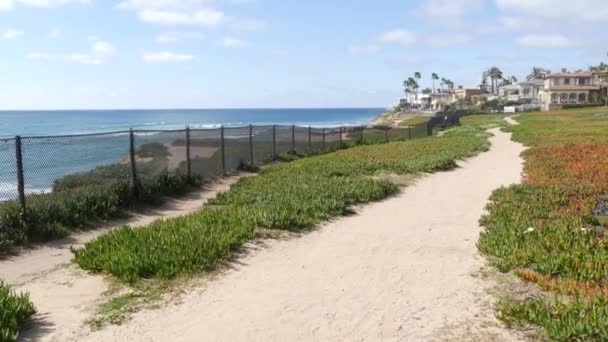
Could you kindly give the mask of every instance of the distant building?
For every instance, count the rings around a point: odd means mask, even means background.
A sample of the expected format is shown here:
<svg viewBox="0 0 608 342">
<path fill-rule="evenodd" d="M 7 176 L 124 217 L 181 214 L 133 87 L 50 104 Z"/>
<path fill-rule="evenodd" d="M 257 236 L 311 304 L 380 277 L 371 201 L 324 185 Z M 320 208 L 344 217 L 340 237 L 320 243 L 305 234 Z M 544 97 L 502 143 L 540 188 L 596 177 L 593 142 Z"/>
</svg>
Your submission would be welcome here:
<svg viewBox="0 0 608 342">
<path fill-rule="evenodd" d="M 588 71 L 568 72 L 565 68 L 562 72 L 549 75 L 544 83 L 544 96 L 543 94 L 544 105 L 543 110 L 552 110 L 561 109 L 564 105 L 571 104 L 588 104 L 593 103 L 594 94 L 599 94 L 601 89 L 607 85 L 601 80 L 601 75 L 607 74 L 608 71 L 598 71 L 594 72 Z"/>
<path fill-rule="evenodd" d="M 518 102 L 525 104 L 541 104 L 543 101 L 544 86 L 545 80 L 533 80 L 517 83 L 519 84 L 505 85 L 498 88 L 499 97 L 504 98 L 509 101 Z"/>
<path fill-rule="evenodd" d="M 455 91 L 446 90 L 448 91 L 439 91 L 435 93 L 429 94 L 430 98 L 430 109 L 435 110 L 443 110 L 448 105 L 456 101 Z"/>
<path fill-rule="evenodd" d="M 483 89 L 476 88 L 472 89 L 466 89 L 459 85 L 458 89 L 454 90 L 455 99 L 458 100 L 469 100 L 473 96 L 488 94 L 487 90 Z"/>
</svg>

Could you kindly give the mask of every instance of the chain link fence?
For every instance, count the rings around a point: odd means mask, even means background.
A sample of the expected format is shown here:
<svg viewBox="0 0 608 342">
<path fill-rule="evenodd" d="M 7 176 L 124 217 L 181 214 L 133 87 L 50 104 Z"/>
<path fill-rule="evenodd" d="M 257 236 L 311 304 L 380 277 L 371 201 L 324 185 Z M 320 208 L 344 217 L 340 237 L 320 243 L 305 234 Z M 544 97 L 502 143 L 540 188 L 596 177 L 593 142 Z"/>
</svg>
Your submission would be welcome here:
<svg viewBox="0 0 608 342">
<path fill-rule="evenodd" d="M 82 135 L 19 137 L 0 140 L 0 247 L 3 240 L 19 241 L 24 239 L 22 230 L 36 230 L 36 235 L 41 237 L 61 234 L 64 228 L 76 229 L 86 226 L 89 221 L 101 220 L 116 216 L 117 211 L 144 197 L 151 199 L 177 193 L 187 185 L 200 184 L 191 180 L 209 179 L 235 170 L 258 166 L 289 154 L 303 155 L 334 150 L 353 145 L 427 137 L 428 131 L 427 124 L 395 128 L 385 127 L 329 127 L 325 128 L 275 125 L 173 130 L 138 130 Z"/>
</svg>

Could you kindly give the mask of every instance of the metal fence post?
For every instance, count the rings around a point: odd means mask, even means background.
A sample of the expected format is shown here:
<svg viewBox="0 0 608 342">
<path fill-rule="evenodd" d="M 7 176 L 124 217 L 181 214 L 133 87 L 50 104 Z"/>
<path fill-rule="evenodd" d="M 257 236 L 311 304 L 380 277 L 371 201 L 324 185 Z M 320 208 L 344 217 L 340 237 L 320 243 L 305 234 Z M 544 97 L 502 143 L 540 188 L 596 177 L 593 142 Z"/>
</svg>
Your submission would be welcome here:
<svg viewBox="0 0 608 342">
<path fill-rule="evenodd" d="M 129 134 L 129 150 L 131 181 L 132 190 L 134 195 L 138 196 L 139 192 L 139 188 L 136 165 L 135 150 L 135 142 L 134 133 L 133 129 L 130 129 Z"/>
<path fill-rule="evenodd" d="M 26 219 L 26 208 L 25 189 L 24 172 L 23 168 L 22 149 L 21 137 L 16 135 L 15 140 L 16 164 L 17 178 L 18 197 L 21 209 L 21 219 L 24 220 Z"/>
<path fill-rule="evenodd" d="M 292 146 L 291 150 L 292 154 L 296 155 L 295 142 L 295 125 L 292 125 Z"/>
<path fill-rule="evenodd" d="M 250 124 L 249 127 L 249 149 L 250 165 L 253 166 L 254 164 L 254 157 L 253 138 L 253 125 Z"/>
<path fill-rule="evenodd" d="M 312 129 L 310 125 L 308 128 L 308 144 L 309 152 L 312 152 Z"/>
<path fill-rule="evenodd" d="M 325 150 L 326 146 L 326 139 L 325 128 L 323 128 L 322 133 L 322 149 Z"/>
<path fill-rule="evenodd" d="M 273 144 L 273 159 L 275 160 L 277 159 L 276 138 L 276 125 L 273 125 Z"/>
<path fill-rule="evenodd" d="M 224 131 L 224 127 L 225 126 L 221 125 L 220 130 L 221 150 L 221 159 L 222 171 L 225 172 L 226 172 L 226 167 L 225 148 L 225 142 Z"/>
<path fill-rule="evenodd" d="M 190 129 L 188 125 L 186 128 L 186 172 L 188 180 L 192 179 L 191 178 L 191 148 L 190 133 Z"/>
<path fill-rule="evenodd" d="M 360 129 L 360 143 L 363 143 L 364 141 L 364 132 L 365 126 L 361 126 Z"/>
</svg>

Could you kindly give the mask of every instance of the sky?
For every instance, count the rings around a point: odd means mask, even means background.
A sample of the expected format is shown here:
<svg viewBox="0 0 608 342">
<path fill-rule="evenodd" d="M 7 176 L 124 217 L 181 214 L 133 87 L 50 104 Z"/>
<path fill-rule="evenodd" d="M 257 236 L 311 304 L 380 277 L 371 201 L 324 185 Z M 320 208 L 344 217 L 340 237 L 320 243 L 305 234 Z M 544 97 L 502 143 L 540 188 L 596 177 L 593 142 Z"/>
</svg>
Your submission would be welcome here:
<svg viewBox="0 0 608 342">
<path fill-rule="evenodd" d="M 608 2 L 601 0 L 312 0 L 305 1 L 287 0 L 0 0 L 0 109 L 104 109 L 161 108 L 388 107 L 402 94 L 402 81 L 417 71 L 422 73 L 421 87 L 432 87 L 430 74 L 435 72 L 459 85 L 478 87 L 483 70 L 496 65 L 507 75 L 523 79 L 532 67 L 582 69 L 608 60 Z"/>
</svg>

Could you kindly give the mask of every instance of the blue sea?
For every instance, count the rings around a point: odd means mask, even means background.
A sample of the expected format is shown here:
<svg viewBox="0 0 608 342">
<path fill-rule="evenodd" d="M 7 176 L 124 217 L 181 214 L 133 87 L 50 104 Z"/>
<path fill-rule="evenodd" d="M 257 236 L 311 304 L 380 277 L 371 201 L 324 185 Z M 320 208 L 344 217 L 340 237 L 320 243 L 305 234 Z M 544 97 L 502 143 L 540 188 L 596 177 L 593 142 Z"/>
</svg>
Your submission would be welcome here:
<svg viewBox="0 0 608 342">
<path fill-rule="evenodd" d="M 17 185 L 14 136 L 18 135 L 22 136 L 23 161 L 26 193 L 32 194 L 51 192 L 55 180 L 69 174 L 89 171 L 99 166 L 112 164 L 123 160 L 128 154 L 128 135 L 123 133 L 98 136 L 55 138 L 47 136 L 85 134 L 124 131 L 131 128 L 145 130 L 168 130 L 183 129 L 188 125 L 193 129 L 216 128 L 220 126 L 233 127 L 249 125 L 297 125 L 318 127 L 355 126 L 368 123 L 385 110 L 381 108 L 364 108 L 348 109 L 208 109 L 176 110 L 50 111 L 0 111 L 0 201 L 17 198 Z M 167 143 L 183 136 L 176 137 L 169 134 L 143 133 L 136 137 L 136 145 L 154 141 Z M 42 139 L 35 136 L 46 136 Z"/>
<path fill-rule="evenodd" d="M 385 110 L 381 108 L 335 108 L 331 109 L 199 109 L 177 110 L 115 110 L 31 111 L 0 111 L 0 137 L 43 135 L 74 134 L 119 131 L 132 129 L 181 129 L 188 125 L 192 128 L 210 128 L 222 125 L 229 126 L 240 126 L 252 124 L 266 125 L 279 124 L 289 125 L 293 124 L 319 127 L 360 125 L 367 123 Z"/>
</svg>

